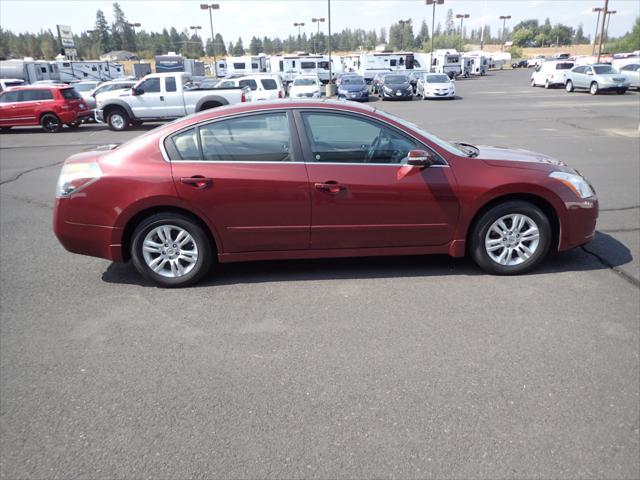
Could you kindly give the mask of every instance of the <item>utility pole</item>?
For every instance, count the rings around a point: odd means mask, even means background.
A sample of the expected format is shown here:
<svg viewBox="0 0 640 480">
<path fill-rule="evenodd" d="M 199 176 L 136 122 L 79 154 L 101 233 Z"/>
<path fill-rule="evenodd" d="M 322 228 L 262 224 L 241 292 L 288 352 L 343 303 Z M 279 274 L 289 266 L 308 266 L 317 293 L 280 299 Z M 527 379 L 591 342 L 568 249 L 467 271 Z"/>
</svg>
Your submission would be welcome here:
<svg viewBox="0 0 640 480">
<path fill-rule="evenodd" d="M 462 52 L 464 47 L 463 23 L 463 20 L 470 17 L 470 14 L 457 14 L 455 18 L 459 18 L 461 23 L 460 30 L 460 52 Z"/>
<path fill-rule="evenodd" d="M 401 39 L 400 50 L 404 52 L 405 34 L 405 25 L 411 21 L 409 20 L 399 20 L 398 22 L 401 26 Z"/>
<path fill-rule="evenodd" d="M 607 22 L 604 39 L 605 42 L 608 41 L 608 36 L 609 26 L 611 18 L 611 15 L 615 14 L 618 12 L 616 10 L 612 10 L 610 11 L 606 11 L 605 14 L 607 18 Z"/>
<path fill-rule="evenodd" d="M 600 7 L 594 7 L 593 9 L 592 7 L 592 12 L 596 12 L 598 13 L 597 18 L 596 27 L 593 40 L 592 55 L 593 57 L 595 54 L 596 40 L 598 36 L 598 30 L 600 22 L 600 14 L 604 9 Z"/>
<path fill-rule="evenodd" d="M 511 15 L 507 15 L 505 16 L 500 16 L 499 18 L 504 21 L 503 22 L 502 37 L 501 52 L 505 51 L 504 50 L 504 46 L 506 39 L 505 33 L 506 29 L 506 20 L 511 19 Z"/>
<path fill-rule="evenodd" d="M 603 17 L 599 42 L 598 51 L 597 62 L 599 64 L 602 51 L 602 47 L 603 39 L 605 28 L 605 17 Z M 604 11 L 606 17 L 606 13 L 608 9 L 608 4 L 609 0 L 605 0 Z"/>
<path fill-rule="evenodd" d="M 220 8 L 220 4 L 200 4 L 201 10 L 209 10 L 210 21 L 211 33 L 211 37 L 212 51 L 214 59 L 214 77 L 217 78 L 217 64 L 215 42 L 213 27 L 212 14 L 212 10 L 216 10 Z"/>
<path fill-rule="evenodd" d="M 196 38 L 200 38 L 198 36 L 198 30 L 202 29 L 202 27 L 200 26 L 190 26 L 189 28 L 193 31 L 196 36 Z M 187 46 L 188 48 L 188 45 Z"/>
<path fill-rule="evenodd" d="M 317 50 L 318 50 L 317 45 L 317 40 L 319 36 L 320 30 L 320 23 L 326 22 L 324 17 L 315 18 L 315 17 L 311 19 L 313 23 L 317 23 L 317 34 L 315 38 L 314 39 L 314 53 L 318 53 Z"/>
<path fill-rule="evenodd" d="M 425 0 L 425 5 L 433 5 L 432 16 L 431 44 L 430 67 L 430 71 L 433 71 L 433 58 L 434 48 L 435 26 L 435 12 L 436 4 L 440 5 L 444 4 L 444 0 Z"/>
<path fill-rule="evenodd" d="M 327 43 L 328 47 L 329 65 L 329 80 L 327 90 L 326 92 L 327 96 L 333 96 L 332 69 L 331 43 L 331 0 L 327 0 L 328 4 L 328 13 L 327 17 L 328 29 L 328 36 Z"/>
</svg>

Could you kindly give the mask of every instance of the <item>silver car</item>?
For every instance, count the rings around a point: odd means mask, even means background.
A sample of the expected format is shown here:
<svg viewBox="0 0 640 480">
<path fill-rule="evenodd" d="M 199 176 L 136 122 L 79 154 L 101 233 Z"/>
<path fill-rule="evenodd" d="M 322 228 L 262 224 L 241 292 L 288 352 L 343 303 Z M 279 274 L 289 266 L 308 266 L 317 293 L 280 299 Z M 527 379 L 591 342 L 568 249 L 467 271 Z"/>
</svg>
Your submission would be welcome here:
<svg viewBox="0 0 640 480">
<path fill-rule="evenodd" d="M 565 87 L 567 92 L 572 92 L 576 89 L 587 89 L 593 96 L 604 91 L 610 91 L 614 90 L 619 94 L 624 94 L 631 84 L 625 76 L 608 64 L 595 64 L 593 65 L 582 65 L 572 68 L 566 75 Z"/>
<path fill-rule="evenodd" d="M 620 72 L 629 80 L 630 84 L 630 88 L 635 88 L 640 90 L 640 63 L 634 63 L 632 64 L 628 64 L 620 68 Z"/>
</svg>

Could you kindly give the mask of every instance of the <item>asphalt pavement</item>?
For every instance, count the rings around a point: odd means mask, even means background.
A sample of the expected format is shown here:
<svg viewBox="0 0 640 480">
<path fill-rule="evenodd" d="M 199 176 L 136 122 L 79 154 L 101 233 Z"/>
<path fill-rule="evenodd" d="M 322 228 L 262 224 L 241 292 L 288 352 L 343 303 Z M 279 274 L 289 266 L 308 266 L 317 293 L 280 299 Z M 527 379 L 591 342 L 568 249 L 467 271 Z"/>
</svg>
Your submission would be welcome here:
<svg viewBox="0 0 640 480">
<path fill-rule="evenodd" d="M 579 169 L 595 185 L 602 207 L 596 240 L 583 248 L 551 256 L 541 269 L 520 277 L 485 276 L 470 260 L 442 256 L 267 262 L 223 265 L 199 287 L 165 291 L 145 283 L 129 265 L 66 253 L 51 231 L 51 210 L 57 176 L 64 158 L 89 146 L 125 141 L 147 131 L 148 125 L 120 134 L 95 124 L 53 135 L 27 128 L 0 134 L 0 479 L 142 478 L 563 478 L 636 479 L 640 477 L 640 183 L 640 93 L 594 96 L 528 86 L 529 70 L 493 72 L 487 77 L 458 80 L 456 101 L 370 102 L 446 138 L 482 144 L 524 148 L 552 155 Z"/>
</svg>

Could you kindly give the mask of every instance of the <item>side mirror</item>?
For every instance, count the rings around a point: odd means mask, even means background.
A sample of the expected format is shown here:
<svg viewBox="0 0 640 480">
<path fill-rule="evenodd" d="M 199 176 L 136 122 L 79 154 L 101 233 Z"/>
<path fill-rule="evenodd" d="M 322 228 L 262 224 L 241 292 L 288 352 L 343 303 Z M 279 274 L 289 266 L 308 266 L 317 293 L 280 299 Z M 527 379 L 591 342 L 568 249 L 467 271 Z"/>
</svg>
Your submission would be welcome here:
<svg viewBox="0 0 640 480">
<path fill-rule="evenodd" d="M 589 71 L 588 70 L 587 75 L 593 76 L 591 75 L 594 75 L 593 71 Z"/>
<path fill-rule="evenodd" d="M 435 163 L 435 159 L 432 153 L 427 151 L 421 150 L 410 150 L 407 156 L 407 165 L 423 168 L 427 168 Z"/>
<path fill-rule="evenodd" d="M 131 92 L 132 95 L 135 96 L 144 94 L 144 90 L 143 90 L 140 88 L 132 87 Z"/>
</svg>

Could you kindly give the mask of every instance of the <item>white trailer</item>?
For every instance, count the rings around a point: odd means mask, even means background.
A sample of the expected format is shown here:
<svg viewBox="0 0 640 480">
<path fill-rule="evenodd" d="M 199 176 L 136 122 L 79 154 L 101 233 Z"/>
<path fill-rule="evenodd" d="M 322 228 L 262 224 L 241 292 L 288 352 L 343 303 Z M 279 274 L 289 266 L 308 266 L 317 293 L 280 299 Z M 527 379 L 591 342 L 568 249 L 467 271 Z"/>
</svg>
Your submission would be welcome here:
<svg viewBox="0 0 640 480">
<path fill-rule="evenodd" d="M 329 57 L 325 55 L 293 54 L 291 55 L 275 56 L 269 57 L 269 64 L 271 73 L 277 73 L 281 75 L 285 83 L 291 83 L 298 75 L 307 74 L 316 74 L 323 83 L 328 83 L 329 79 Z M 341 67 L 336 69 L 335 64 L 332 58 L 332 74 L 342 71 Z"/>
<path fill-rule="evenodd" d="M 211 63 L 208 67 L 210 72 L 210 75 L 215 77 L 216 75 L 219 77 L 223 77 L 228 74 L 227 67 L 227 60 L 223 58 L 224 59 L 218 59 L 216 64 Z"/>
<path fill-rule="evenodd" d="M 48 80 L 60 80 L 59 72 L 56 65 L 52 65 L 46 61 L 36 61 L 32 59 L 26 59 L 24 60 L 12 60 L 0 61 L 0 78 L 8 78 L 21 79 L 28 83 L 33 83 L 37 81 Z"/>
<path fill-rule="evenodd" d="M 490 68 L 494 69 L 498 69 L 502 70 L 505 64 L 511 64 L 511 54 L 508 52 L 494 52 L 489 55 L 490 63 Z"/>
<path fill-rule="evenodd" d="M 382 71 L 403 70 L 409 70 L 420 67 L 415 64 L 415 54 L 412 52 L 375 52 L 361 54 L 359 59 L 355 64 L 356 66 L 355 71 L 365 78 L 365 81 L 370 82 L 376 74 Z"/>
<path fill-rule="evenodd" d="M 228 57 L 226 60 L 226 74 L 233 74 L 237 73 L 244 74 L 264 72 L 267 72 L 267 57 L 263 55 L 257 56 L 248 56 Z"/>
<path fill-rule="evenodd" d="M 486 75 L 489 69 L 490 65 L 490 58 L 482 53 L 478 52 L 470 52 L 462 55 L 463 63 L 463 74 L 473 75 L 478 76 L 482 76 Z"/>
<path fill-rule="evenodd" d="M 462 54 L 453 49 L 441 49 L 431 53 L 415 53 L 414 67 L 422 69 L 429 70 L 433 73 L 438 73 L 447 74 L 450 78 L 454 78 L 463 74 L 462 65 Z"/>
<path fill-rule="evenodd" d="M 124 70 L 122 65 L 113 63 L 106 61 L 77 61 L 59 60 L 51 63 L 56 65 L 58 69 L 61 81 L 66 82 L 72 82 L 85 80 L 104 81 L 111 80 L 124 77 Z"/>
</svg>

